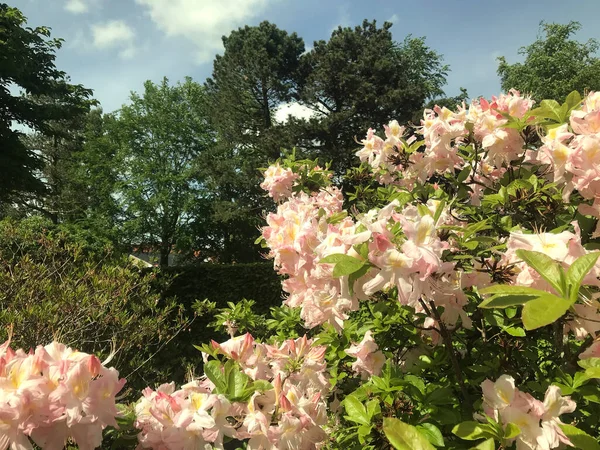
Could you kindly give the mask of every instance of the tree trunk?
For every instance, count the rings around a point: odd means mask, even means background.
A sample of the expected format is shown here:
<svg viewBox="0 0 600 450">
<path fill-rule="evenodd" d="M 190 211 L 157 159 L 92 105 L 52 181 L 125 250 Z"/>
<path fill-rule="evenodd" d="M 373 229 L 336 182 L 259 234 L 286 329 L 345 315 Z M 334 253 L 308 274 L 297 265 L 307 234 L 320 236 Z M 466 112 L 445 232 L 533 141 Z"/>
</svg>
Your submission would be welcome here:
<svg viewBox="0 0 600 450">
<path fill-rule="evenodd" d="M 167 241 L 169 240 L 165 240 L 161 242 L 160 247 L 160 266 L 163 267 L 168 267 L 169 265 L 169 257 L 171 249 L 171 244 Z"/>
</svg>

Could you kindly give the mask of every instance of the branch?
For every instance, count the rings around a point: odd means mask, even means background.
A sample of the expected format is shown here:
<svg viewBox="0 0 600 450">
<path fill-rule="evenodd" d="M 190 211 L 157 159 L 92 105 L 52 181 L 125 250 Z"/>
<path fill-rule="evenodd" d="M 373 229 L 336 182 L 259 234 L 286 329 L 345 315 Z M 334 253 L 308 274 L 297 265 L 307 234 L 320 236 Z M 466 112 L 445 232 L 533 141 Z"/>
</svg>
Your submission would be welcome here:
<svg viewBox="0 0 600 450">
<path fill-rule="evenodd" d="M 472 407 L 472 403 L 464 381 L 464 377 L 457 357 L 453 346 L 451 334 L 442 320 L 440 315 L 433 300 L 429 301 L 430 310 L 422 299 L 419 299 L 419 301 L 429 316 L 435 319 L 438 323 L 441 335 L 445 346 L 449 354 L 455 375 L 460 387 L 464 402 L 464 407 L 470 410 Z"/>
</svg>

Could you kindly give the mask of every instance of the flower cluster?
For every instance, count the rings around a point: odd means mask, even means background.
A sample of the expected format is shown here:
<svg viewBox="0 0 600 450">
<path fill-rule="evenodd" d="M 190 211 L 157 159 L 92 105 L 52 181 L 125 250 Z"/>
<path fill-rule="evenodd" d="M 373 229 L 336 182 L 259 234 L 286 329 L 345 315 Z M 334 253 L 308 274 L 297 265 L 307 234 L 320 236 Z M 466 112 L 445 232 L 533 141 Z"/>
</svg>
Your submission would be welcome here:
<svg viewBox="0 0 600 450">
<path fill-rule="evenodd" d="M 515 437 L 517 450 L 547 450 L 559 447 L 562 443 L 573 447 L 573 445 L 560 428 L 561 422 L 559 415 L 573 412 L 576 408 L 576 404 L 568 397 L 562 397 L 559 388 L 553 385 L 548 387 L 543 403 L 516 388 L 514 379 L 507 375 L 503 375 L 495 382 L 486 379 L 482 384 L 484 404 L 484 411 L 487 416 L 506 426 L 511 423 L 517 426 L 521 432 Z"/>
<path fill-rule="evenodd" d="M 354 344 L 346 350 L 346 354 L 357 359 L 352 366 L 353 370 L 361 375 L 363 379 L 365 379 L 373 375 L 379 375 L 385 362 L 385 355 L 378 348 L 373 338 L 370 330 L 365 333 L 363 340 L 359 344 Z"/>
<path fill-rule="evenodd" d="M 125 379 L 119 379 L 117 369 L 105 367 L 96 356 L 73 350 L 55 341 L 44 347 L 40 346 L 28 353 L 20 349 L 14 352 L 9 341 L 0 346 L 0 394 L 2 398 L 0 409 L 0 449 L 33 449 L 29 437 L 42 449 L 61 450 L 69 440 L 74 441 L 80 449 L 93 450 L 102 444 L 102 430 L 108 426 L 117 427 L 115 397 L 125 383 Z"/>
<path fill-rule="evenodd" d="M 543 144 L 538 151 L 528 151 L 526 161 L 533 164 L 549 166 L 548 175 L 558 184 L 564 187 L 563 198 L 567 202 L 573 191 L 577 190 L 584 199 L 593 201 L 591 205 L 583 203 L 579 205 L 579 210 L 582 214 L 600 218 L 600 92 L 592 92 L 584 99 L 582 108 L 571 111 L 570 122 L 550 129 L 542 139 Z M 600 236 L 600 223 L 592 237 Z"/>
<path fill-rule="evenodd" d="M 342 212 L 343 197 L 339 189 L 332 187 L 311 195 L 301 192 L 293 195 L 285 202 L 279 205 L 276 213 L 268 214 L 267 225 L 261 232 L 270 250 L 269 256 L 273 258 L 275 266 L 279 273 L 288 277 L 283 284 L 283 288 L 289 295 L 285 303 L 291 307 L 302 307 L 301 315 L 309 329 L 327 321 L 340 329 L 347 316 L 347 312 L 357 308 L 357 297 L 349 293 L 347 280 L 333 277 L 331 265 L 319 264 L 320 259 L 334 253 L 348 254 L 353 245 L 366 238 L 357 231 L 357 226 L 351 218 L 346 217 L 335 223 L 330 223 L 329 218 Z"/>
<path fill-rule="evenodd" d="M 156 391 L 147 387 L 136 407 L 136 427 L 140 429 L 139 440 L 142 448 L 180 450 L 191 448 L 223 448 L 224 436 L 246 442 L 248 450 L 269 449 L 313 449 L 328 437 L 323 428 L 327 421 L 326 402 L 330 387 L 325 370 L 325 347 L 315 345 L 305 337 L 286 341 L 279 346 L 257 343 L 249 333 L 219 344 L 213 341 L 212 346 L 215 354 L 224 356 L 236 365 L 218 365 L 220 373 L 230 372 L 229 378 L 239 383 L 237 389 L 247 380 L 250 387 L 245 399 L 235 399 L 220 392 L 223 386 L 217 387 L 210 378 L 191 382 L 176 391 L 173 383 L 160 386 Z M 234 395 L 241 396 L 238 391 Z"/>
<path fill-rule="evenodd" d="M 555 291 L 551 285 L 546 281 L 532 268 L 519 258 L 516 252 L 520 249 L 534 251 L 545 254 L 560 264 L 566 271 L 572 263 L 580 257 L 589 253 L 582 245 L 579 226 L 577 222 L 572 222 L 575 232 L 564 231 L 560 233 L 546 233 L 526 234 L 520 231 L 511 232 L 506 244 L 507 250 L 502 257 L 501 264 L 513 267 L 512 271 L 516 274 L 513 284 L 530 287 L 551 292 Z M 585 339 L 588 335 L 595 336 L 597 331 L 600 331 L 600 303 L 596 300 L 591 298 L 572 306 L 576 315 L 573 319 L 567 322 L 564 333 L 572 331 L 578 339 Z M 584 279 L 584 284 L 599 286 L 600 267 L 597 263 Z"/>
<path fill-rule="evenodd" d="M 478 202 L 483 187 L 499 179 L 506 170 L 504 166 L 525 155 L 524 142 L 518 130 L 507 126 L 510 118 L 522 119 L 535 103 L 529 97 L 522 97 L 518 91 L 512 90 L 508 94 L 492 97 L 491 103 L 484 99 L 474 100 L 467 109 L 463 103 L 455 112 L 440 106 L 425 110 L 419 133 L 423 136 L 424 149 L 416 151 L 420 143 L 414 135 L 402 141 L 405 130 L 394 121 L 385 127 L 386 140 L 377 136 L 372 128 L 368 131 L 366 139 L 362 141 L 363 148 L 356 153 L 361 161 L 367 161 L 381 182 L 385 184 L 394 183 L 409 187 L 416 182 L 423 183 L 435 174 L 453 173 L 455 169 L 463 169 L 466 164 L 461 154 L 461 146 L 466 145 L 468 136 L 472 134 L 480 150 L 485 156 L 480 159 L 471 174 L 469 185 L 472 190 L 474 205 Z M 414 149 L 413 142 L 418 146 Z"/>
<path fill-rule="evenodd" d="M 268 192 L 268 195 L 274 199 L 274 201 L 279 201 L 288 197 L 292 194 L 291 190 L 294 182 L 298 177 L 290 168 L 282 168 L 279 163 L 270 166 L 264 173 L 265 180 L 261 183 L 260 187 Z"/>
<path fill-rule="evenodd" d="M 262 229 L 263 235 L 278 273 L 289 276 L 283 283 L 283 289 L 290 294 L 284 303 L 291 307 L 300 307 L 305 324 L 309 329 L 328 321 L 340 330 L 348 312 L 358 309 L 358 301 L 366 299 L 378 291 L 397 288 L 399 301 L 421 313 L 426 310 L 420 301 L 424 294 L 445 308 L 441 319 L 453 326 L 460 316 L 465 326 L 470 327 L 470 320 L 462 309 L 467 300 L 462 289 L 468 286 L 468 278 L 462 279 L 452 263 L 445 263 L 441 260 L 443 251 L 449 248 L 449 244 L 441 240 L 435 226 L 456 222 L 438 201 L 430 200 L 424 209 L 409 205 L 401 209 L 397 200 L 378 210 L 374 209 L 357 217 L 356 222 L 342 210 L 342 194 L 337 188 L 330 188 L 311 195 L 302 192 L 291 196 L 266 218 L 268 225 Z M 364 263 L 365 273 L 351 281 L 348 276 L 334 276 L 332 260 L 326 258 L 332 255 L 346 255 Z M 341 214 L 342 218 L 334 223 L 329 218 Z"/>
</svg>

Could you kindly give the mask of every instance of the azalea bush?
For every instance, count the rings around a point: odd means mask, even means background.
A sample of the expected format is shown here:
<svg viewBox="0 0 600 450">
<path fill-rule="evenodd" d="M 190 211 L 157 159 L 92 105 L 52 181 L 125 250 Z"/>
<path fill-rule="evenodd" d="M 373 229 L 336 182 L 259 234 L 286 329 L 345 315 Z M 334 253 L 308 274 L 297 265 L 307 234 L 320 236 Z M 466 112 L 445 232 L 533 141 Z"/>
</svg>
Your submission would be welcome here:
<svg viewBox="0 0 600 450">
<path fill-rule="evenodd" d="M 256 313 L 248 300 L 219 310 L 212 326 L 231 335 L 230 340 L 198 344 L 204 363 L 204 376 L 148 387 L 137 402 L 124 407 L 120 416 L 120 437 L 114 445 L 153 449 L 412 449 L 547 450 L 557 448 L 600 449 L 600 344 L 598 220 L 600 216 L 600 93 L 571 94 L 563 104 L 546 100 L 537 105 L 529 98 L 513 91 L 490 100 L 479 99 L 453 110 L 438 107 L 425 111 L 420 127 L 405 127 L 392 120 L 381 133 L 370 129 L 357 155 L 362 163 L 340 181 L 316 162 L 287 157 L 267 168 L 262 186 L 277 205 L 268 216 L 259 241 L 281 279 L 287 298 L 266 317 Z M 337 185 L 355 186 L 343 193 Z"/>
</svg>

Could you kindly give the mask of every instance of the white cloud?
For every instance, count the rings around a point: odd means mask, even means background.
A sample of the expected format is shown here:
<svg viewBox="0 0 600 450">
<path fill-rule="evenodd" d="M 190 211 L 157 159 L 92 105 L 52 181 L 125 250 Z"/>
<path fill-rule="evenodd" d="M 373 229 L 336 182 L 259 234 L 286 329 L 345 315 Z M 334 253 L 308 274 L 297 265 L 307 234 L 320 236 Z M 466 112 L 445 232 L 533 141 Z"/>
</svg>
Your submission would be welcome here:
<svg viewBox="0 0 600 450">
<path fill-rule="evenodd" d="M 81 14 L 89 12 L 92 6 L 98 6 L 99 0 L 66 0 L 64 5 L 64 9 L 69 12 L 75 14 Z"/>
<path fill-rule="evenodd" d="M 135 35 L 134 31 L 124 21 L 118 20 L 114 20 L 105 23 L 92 25 L 93 44 L 98 48 L 103 49 L 119 46 L 125 42 L 131 42 Z"/>
<path fill-rule="evenodd" d="M 299 103 L 295 102 L 285 103 L 279 106 L 275 112 L 275 120 L 278 122 L 283 123 L 287 122 L 289 114 L 290 115 L 296 118 L 306 120 L 317 115 L 313 110 Z"/>
<path fill-rule="evenodd" d="M 197 58 L 199 63 L 209 62 L 222 48 L 221 36 L 228 34 L 234 29 L 246 23 L 250 19 L 261 13 L 272 0 L 134 0 L 139 4 L 148 8 L 149 15 L 158 28 L 168 36 L 184 36 L 197 46 Z"/>
<path fill-rule="evenodd" d="M 92 25 L 91 32 L 92 30 L 93 45 L 98 49 L 107 49 L 116 48 L 120 49 L 119 56 L 123 59 L 129 59 L 134 56 L 136 50 L 133 44 L 135 36 L 134 30 L 122 20 L 115 20 Z"/>
<path fill-rule="evenodd" d="M 398 22 L 399 18 L 397 14 L 393 14 L 389 19 L 386 20 L 389 22 L 394 23 L 394 24 Z"/>
<path fill-rule="evenodd" d="M 89 4 L 88 4 L 83 0 L 68 0 L 65 4 L 64 9 L 74 14 L 79 14 L 87 12 L 89 9 Z"/>
</svg>

